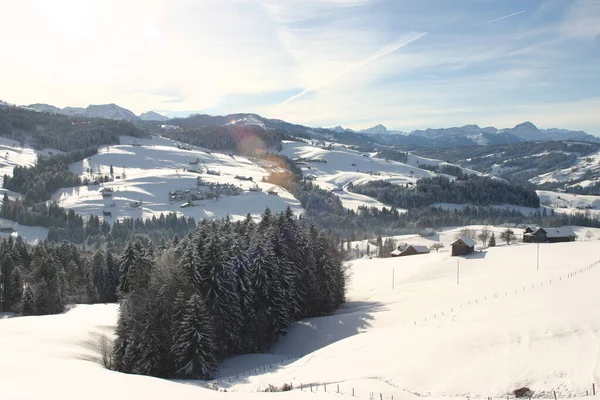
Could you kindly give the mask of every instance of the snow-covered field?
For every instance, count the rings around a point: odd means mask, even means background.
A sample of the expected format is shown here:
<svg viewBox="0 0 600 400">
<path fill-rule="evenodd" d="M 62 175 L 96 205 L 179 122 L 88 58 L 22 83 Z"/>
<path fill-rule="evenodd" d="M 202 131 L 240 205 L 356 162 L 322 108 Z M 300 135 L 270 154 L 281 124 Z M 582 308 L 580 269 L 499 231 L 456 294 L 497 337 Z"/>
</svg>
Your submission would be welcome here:
<svg viewBox="0 0 600 400">
<path fill-rule="evenodd" d="M 305 165 L 300 165 L 305 177 L 312 176 L 316 178 L 313 182 L 323 189 L 330 190 L 337 188 L 344 188 L 351 183 L 358 185 L 377 180 L 384 180 L 396 184 L 414 184 L 418 179 L 436 175 L 432 172 L 394 161 L 377 158 L 372 153 L 361 153 L 333 143 L 334 150 L 328 150 L 322 147 L 299 142 L 284 141 L 281 154 L 294 159 L 301 158 L 327 161 L 325 162 L 306 162 Z M 374 199 L 344 190 L 336 193 L 346 208 L 355 209 L 359 206 L 375 207 L 379 208 L 390 207 Z"/>
<path fill-rule="evenodd" d="M 220 218 L 229 215 L 234 219 L 244 217 L 248 212 L 257 218 L 268 206 L 274 212 L 280 212 L 290 205 L 295 213 L 299 214 L 303 211 L 298 201 L 286 190 L 260 181 L 270 173 L 264 168 L 246 157 L 212 152 L 189 145 L 184 146 L 192 150 L 177 149 L 177 142 L 159 137 L 153 137 L 149 139 L 138 139 L 121 137 L 121 145 L 102 147 L 97 155 L 70 165 L 72 171 L 84 177 L 89 176 L 88 168 L 95 174 L 109 175 L 111 164 L 115 175 L 120 178 L 103 185 L 62 189 L 53 194 L 53 199 L 58 201 L 60 205 L 83 215 L 102 215 L 103 211 L 111 212 L 112 216 L 106 219 L 111 222 L 115 218 L 133 217 L 146 218 L 163 213 L 175 212 L 198 219 L 207 218 Z M 243 193 L 237 196 L 222 196 L 217 200 L 197 200 L 194 207 L 184 208 L 179 207 L 187 200 L 170 201 L 169 193 L 178 190 L 183 192 L 196 193 L 198 176 L 206 182 L 234 185 L 243 188 Z M 100 190 L 104 188 L 112 188 L 114 192 L 110 198 L 103 198 Z M 234 179 L 237 175 L 253 178 L 253 182 Z M 256 182 L 263 192 L 249 192 Z M 205 170 L 218 171 L 220 175 L 208 175 Z M 278 196 L 268 195 L 266 192 L 274 188 Z M 142 207 L 130 207 L 134 202 L 142 202 Z M 187 169 L 196 169 L 205 173 L 188 172 Z M 133 146 L 132 142 L 137 142 L 141 146 Z"/>
<path fill-rule="evenodd" d="M 600 216 L 600 197 L 591 195 L 583 195 L 563 193 L 548 191 L 537 191 L 540 202 L 552 208 L 557 212 L 566 213 L 588 213 L 592 216 Z"/>
<path fill-rule="evenodd" d="M 40 151 L 31 148 L 26 145 L 23 148 L 19 142 L 9 139 L 0 137 L 0 176 L 8 175 L 12 176 L 14 166 L 31 166 L 35 165 L 38 154 L 46 155 L 51 154 L 60 154 L 61 151 L 54 149 L 44 149 Z"/>
<path fill-rule="evenodd" d="M 435 159 L 428 158 L 412 154 L 407 154 L 407 160 L 406 164 L 419 168 L 418 167 L 423 165 L 446 166 L 451 166 L 461 168 L 463 174 L 476 175 L 480 175 L 480 176 L 484 175 L 483 173 L 470 169 L 462 167 L 458 165 L 449 163 Z"/>
<path fill-rule="evenodd" d="M 589 267 L 600 258 L 599 229 L 594 240 L 540 245 L 540 263 L 537 271 L 537 244 L 498 245 L 464 257 L 450 257 L 448 245 L 460 228 L 440 232 L 436 238 L 404 237 L 410 243 L 440 241 L 448 246 L 438 253 L 390 259 L 359 260 L 352 262 L 348 301 L 335 315 L 296 322 L 269 354 L 243 356 L 226 362 L 216 383 L 233 393 L 221 393 L 198 387 L 201 383 L 182 383 L 110 372 L 99 366 L 98 338 L 102 334 L 110 334 L 116 321 L 116 305 L 78 306 L 64 315 L 11 318 L 0 321 L 0 383 L 3 399 L 70 399 L 191 398 L 224 399 L 276 397 L 292 399 L 341 396 L 335 393 L 324 394 L 324 383 L 330 392 L 338 392 L 367 399 L 373 391 L 376 398 L 412 399 L 421 396 L 434 398 L 504 398 L 515 388 L 526 385 L 542 398 L 563 397 L 583 396 L 600 378 L 599 356 L 600 296 L 596 283 L 600 278 L 600 263 Z M 291 383 L 305 389 L 283 394 L 248 393 L 283 383 Z M 236 373 L 265 365 L 265 369 L 241 376 Z M 289 358 L 282 366 L 268 365 Z"/>
<path fill-rule="evenodd" d="M 43 227 L 33 226 L 24 226 L 17 223 L 11 220 L 0 218 L 0 228 L 12 228 L 14 232 L 0 232 L 0 239 L 7 238 L 12 235 L 14 237 L 18 236 L 22 236 L 23 240 L 26 242 L 34 244 L 45 239 L 48 233 L 48 229 Z"/>
<path fill-rule="evenodd" d="M 557 170 L 540 175 L 530 179 L 530 183 L 539 184 L 558 182 L 567 182 L 573 180 L 579 180 L 583 179 L 587 171 L 597 178 L 579 183 L 583 186 L 586 186 L 599 180 L 598 176 L 600 176 L 600 152 L 597 153 L 583 157 L 579 157 L 572 167 Z"/>
</svg>

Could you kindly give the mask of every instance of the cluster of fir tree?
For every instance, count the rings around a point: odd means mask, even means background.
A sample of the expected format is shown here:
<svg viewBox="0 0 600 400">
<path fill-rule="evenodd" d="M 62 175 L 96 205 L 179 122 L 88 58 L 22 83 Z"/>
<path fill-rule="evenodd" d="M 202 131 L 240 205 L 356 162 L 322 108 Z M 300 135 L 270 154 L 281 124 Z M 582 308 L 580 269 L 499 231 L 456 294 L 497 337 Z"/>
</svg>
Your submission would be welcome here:
<svg viewBox="0 0 600 400">
<path fill-rule="evenodd" d="M 41 315 L 62 313 L 68 303 L 81 303 L 112 302 L 116 301 L 116 290 L 118 282 L 118 266 L 111 247 L 95 252 L 81 252 L 77 246 L 65 242 L 58 244 L 46 242 L 31 246 L 26 244 L 21 237 L 15 239 L 4 239 L 0 245 L 0 310 L 7 312 L 16 312 L 25 315 Z"/>
<path fill-rule="evenodd" d="M 83 183 L 82 179 L 71 171 L 67 166 L 71 163 L 76 162 L 92 156 L 97 153 L 97 148 L 89 148 L 91 149 L 80 150 L 58 155 L 48 156 L 38 156 L 36 164 L 30 167 L 20 166 L 14 166 L 12 176 L 5 174 L 3 178 L 4 187 L 12 191 L 20 193 L 24 195 L 26 204 L 31 205 L 49 200 L 52 194 L 57 190 L 64 187 L 72 187 L 81 186 Z"/>
<path fill-rule="evenodd" d="M 194 233 L 173 242 L 153 257 L 132 245 L 127 246 L 120 260 L 120 280 L 118 292 L 122 299 L 113 352 L 114 366 L 118 371 L 162 377 L 193 378 L 208 379 L 214 376 L 219 361 L 232 355 L 265 351 L 286 329 L 293 321 L 303 318 L 329 314 L 344 302 L 346 279 L 340 256 L 333 243 L 313 227 L 302 226 L 289 208 L 285 213 L 274 215 L 267 209 L 257 225 L 250 217 L 234 223 L 227 219 L 219 221 L 201 221 Z"/>
<path fill-rule="evenodd" d="M 112 225 L 106 220 L 95 215 L 91 215 L 85 218 L 71 209 L 67 210 L 59 206 L 57 202 L 36 204 L 29 206 L 21 199 L 10 200 L 5 193 L 0 212 L 0 216 L 27 226 L 40 226 L 49 228 L 48 241 L 60 243 L 65 240 L 76 244 L 85 244 L 92 247 L 99 247 L 108 242 L 121 243 L 133 240 L 135 236 L 145 235 L 158 244 L 162 240 L 169 240 L 176 235 L 182 236 L 195 229 L 196 223 L 193 217 L 179 216 L 175 213 L 162 214 L 145 219 L 134 219 L 128 218 L 114 221 Z"/>
<path fill-rule="evenodd" d="M 226 126 L 207 126 L 188 129 L 167 130 L 161 133 L 162 135 L 171 139 L 197 146 L 219 151 L 234 151 L 240 154 L 254 156 L 270 150 L 282 150 L 281 140 L 285 137 L 282 133 L 272 130 L 267 130 L 255 125 L 228 125 Z"/>
<path fill-rule="evenodd" d="M 461 167 L 447 164 L 436 165 L 434 164 L 418 164 L 419 168 L 452 176 L 457 177 L 463 175 L 463 171 Z"/>
<path fill-rule="evenodd" d="M 449 203 L 483 205 L 507 204 L 538 208 L 540 204 L 539 198 L 533 189 L 519 185 L 509 183 L 496 179 L 474 175 L 459 175 L 454 181 L 442 176 L 419 179 L 414 188 L 395 185 L 385 181 L 376 181 L 367 183 L 363 185 L 355 185 L 350 188 L 354 192 L 372 197 L 382 202 L 397 207 L 410 209 L 429 206 L 435 203 Z"/>
<path fill-rule="evenodd" d="M 103 145 L 112 144 L 119 144 L 119 136 L 147 137 L 148 133 L 146 129 L 136 126 L 130 122 L 119 120 L 73 116 L 34 111 L 16 107 L 0 108 L 0 136 L 19 141 L 22 147 L 25 143 L 31 144 L 36 149 L 52 148 L 67 152 L 91 148 L 97 148 Z"/>
<path fill-rule="evenodd" d="M 560 169 L 572 167 L 577 158 L 597 152 L 600 147 L 597 143 L 562 141 L 543 141 L 541 142 L 522 142 L 514 144 L 463 147 L 459 146 L 448 148 L 422 148 L 414 150 L 414 153 L 425 157 L 446 160 L 450 163 L 456 163 L 481 172 L 490 173 L 498 165 L 505 167 L 500 176 L 508 181 L 517 183 L 524 182 L 535 176 Z"/>
</svg>

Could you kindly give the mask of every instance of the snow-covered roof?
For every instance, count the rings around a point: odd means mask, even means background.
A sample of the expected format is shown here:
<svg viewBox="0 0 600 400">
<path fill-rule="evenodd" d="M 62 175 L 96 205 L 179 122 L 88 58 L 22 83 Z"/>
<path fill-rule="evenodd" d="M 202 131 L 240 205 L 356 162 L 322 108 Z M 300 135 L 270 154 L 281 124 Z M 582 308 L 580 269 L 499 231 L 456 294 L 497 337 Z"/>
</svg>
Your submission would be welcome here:
<svg viewBox="0 0 600 400">
<path fill-rule="evenodd" d="M 397 249 L 393 251 L 389 254 L 391 255 L 394 256 L 398 256 L 403 252 Z"/>
<path fill-rule="evenodd" d="M 424 245 L 412 245 L 412 246 L 417 252 L 418 253 L 429 253 L 430 251 L 428 247 Z"/>
<path fill-rule="evenodd" d="M 562 227 L 558 228 L 544 228 L 544 231 L 546 231 L 546 236 L 547 238 L 568 237 L 575 237 L 576 235 L 573 231 L 573 230 L 567 227 Z"/>
<path fill-rule="evenodd" d="M 462 236 L 462 237 L 450 245 L 455 245 L 458 241 L 462 241 L 465 244 L 470 247 L 474 247 L 476 244 L 476 242 L 472 239 L 471 238 L 466 236 Z"/>
</svg>

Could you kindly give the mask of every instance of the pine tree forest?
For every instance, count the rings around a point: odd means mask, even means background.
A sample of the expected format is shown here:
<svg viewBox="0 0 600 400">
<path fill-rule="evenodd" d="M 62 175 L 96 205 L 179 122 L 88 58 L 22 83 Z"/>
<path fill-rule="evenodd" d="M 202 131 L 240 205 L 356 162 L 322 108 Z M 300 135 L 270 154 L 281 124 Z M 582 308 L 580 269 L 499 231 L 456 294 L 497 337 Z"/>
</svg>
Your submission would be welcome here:
<svg viewBox="0 0 600 400">
<path fill-rule="evenodd" d="M 156 245 L 147 237 L 127 243 L 120 255 L 110 242 L 95 252 L 82 250 L 74 244 L 45 242 L 32 246 L 26 244 L 21 237 L 5 239 L 0 245 L 0 312 L 19 312 L 25 315 L 41 315 L 63 313 L 71 303 L 121 303 L 114 347 L 114 367 L 121 372 L 175 378 L 208 379 L 213 377 L 219 361 L 228 356 L 266 351 L 291 323 L 299 319 L 332 313 L 344 302 L 346 278 L 341 255 L 330 238 L 295 217 L 289 208 L 283 214 L 272 214 L 268 208 L 258 224 L 248 215 L 245 220 L 233 222 L 229 219 L 214 221 L 202 220 L 190 234 Z"/>
<path fill-rule="evenodd" d="M 290 210 L 274 215 L 267 209 L 258 225 L 249 217 L 242 221 L 233 223 L 228 219 L 220 221 L 201 221 L 193 233 L 172 242 L 154 252 L 138 243 L 129 243 L 118 261 L 120 278 L 117 290 L 121 306 L 114 347 L 115 368 L 122 372 L 164 377 L 192 379 L 208 379 L 213 377 L 220 360 L 233 355 L 266 351 L 291 323 L 299 319 L 329 314 L 344 302 L 346 279 L 340 256 L 332 242 L 313 227 L 301 226 Z"/>
</svg>

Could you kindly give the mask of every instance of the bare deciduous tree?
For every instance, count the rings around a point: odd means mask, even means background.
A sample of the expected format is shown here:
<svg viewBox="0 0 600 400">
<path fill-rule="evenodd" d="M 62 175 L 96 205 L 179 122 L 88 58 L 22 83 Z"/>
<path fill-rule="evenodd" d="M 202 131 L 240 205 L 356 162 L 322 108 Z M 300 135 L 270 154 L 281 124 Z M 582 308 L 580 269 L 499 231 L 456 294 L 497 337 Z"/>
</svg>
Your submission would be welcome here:
<svg viewBox="0 0 600 400">
<path fill-rule="evenodd" d="M 438 250 L 445 247 L 445 246 L 443 243 L 439 242 L 436 243 L 435 243 L 430 246 L 430 250 L 435 250 L 436 252 L 436 253 L 440 251 Z"/>
<path fill-rule="evenodd" d="M 511 242 L 515 240 L 516 237 L 515 236 L 513 231 L 509 228 L 508 228 L 500 234 L 500 238 L 505 241 L 509 246 Z"/>
<path fill-rule="evenodd" d="M 487 246 L 486 245 L 491 235 L 491 231 L 486 227 L 482 229 L 480 234 L 476 237 L 482 242 L 483 246 Z"/>
</svg>

